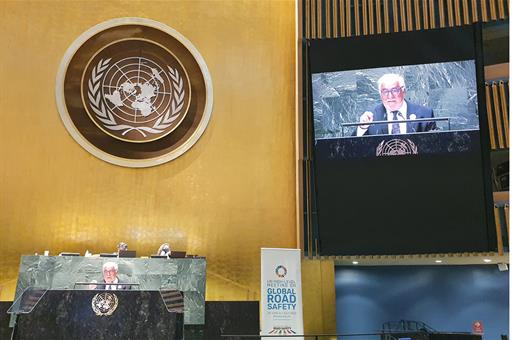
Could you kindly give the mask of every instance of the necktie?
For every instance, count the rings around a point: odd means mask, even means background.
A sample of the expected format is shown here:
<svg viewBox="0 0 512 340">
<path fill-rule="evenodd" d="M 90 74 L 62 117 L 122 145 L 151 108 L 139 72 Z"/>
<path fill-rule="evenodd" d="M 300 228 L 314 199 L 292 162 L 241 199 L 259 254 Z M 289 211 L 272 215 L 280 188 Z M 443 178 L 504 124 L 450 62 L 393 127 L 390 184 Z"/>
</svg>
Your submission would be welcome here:
<svg viewBox="0 0 512 340">
<path fill-rule="evenodd" d="M 392 122 L 392 129 L 391 133 L 394 134 L 400 134 L 400 127 L 398 122 L 394 122 L 393 124 Z M 393 115 L 393 121 L 397 121 L 398 120 L 397 116 L 399 112 L 400 111 L 392 111 Z"/>
</svg>

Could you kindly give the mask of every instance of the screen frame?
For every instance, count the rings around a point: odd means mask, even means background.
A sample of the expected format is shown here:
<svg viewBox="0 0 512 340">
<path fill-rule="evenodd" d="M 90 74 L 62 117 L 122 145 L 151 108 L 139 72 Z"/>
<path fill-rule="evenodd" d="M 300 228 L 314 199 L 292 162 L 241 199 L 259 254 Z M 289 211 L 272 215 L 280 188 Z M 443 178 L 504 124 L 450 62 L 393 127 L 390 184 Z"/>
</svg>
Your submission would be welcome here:
<svg viewBox="0 0 512 340">
<path fill-rule="evenodd" d="M 487 234 L 487 251 L 497 251 L 497 241 L 493 207 L 494 203 L 492 191 L 489 130 L 486 106 L 484 68 L 483 56 L 482 23 L 476 23 L 471 25 L 412 32 L 404 32 L 354 37 L 327 39 L 304 39 L 304 49 L 306 62 L 304 78 L 306 85 L 306 90 L 303 97 L 305 122 L 304 131 L 304 145 L 309 146 L 309 150 L 305 150 L 305 154 L 309 153 L 311 160 L 305 160 L 305 166 L 308 179 L 304 183 L 304 193 L 311 191 L 312 205 L 304 208 L 305 216 L 309 223 L 303 225 L 313 235 L 307 235 L 308 231 L 303 231 L 306 237 L 312 236 L 318 255 L 349 255 L 342 252 L 334 254 L 322 251 L 322 243 L 319 230 L 321 226 L 318 216 L 322 206 L 318 206 L 318 185 L 316 171 L 316 165 L 312 88 L 312 73 L 332 72 L 396 66 L 424 64 L 474 59 L 476 71 L 477 103 L 479 126 L 479 135 L 482 179 L 482 187 L 484 192 L 483 203 Z M 379 62 L 360 60 L 355 52 L 349 56 L 343 53 L 344 49 L 353 49 L 357 50 L 369 42 L 376 45 L 392 49 L 405 41 L 420 41 L 425 37 L 432 41 L 438 38 L 439 46 L 436 52 L 440 52 L 433 56 L 429 53 L 428 49 L 422 54 L 424 58 L 409 59 L 404 55 L 394 57 L 392 63 L 389 53 Z M 462 34 L 473 35 L 473 45 L 455 51 L 449 42 Z M 335 46 L 331 50 L 335 53 L 323 53 L 318 46 Z M 403 253 L 383 252 L 384 255 L 402 255 Z M 311 59 L 323 61 L 320 63 L 311 63 Z M 340 68 L 341 58 L 345 64 Z M 342 44 L 343 48 L 335 47 Z M 360 255 L 366 255 L 363 251 Z"/>
</svg>

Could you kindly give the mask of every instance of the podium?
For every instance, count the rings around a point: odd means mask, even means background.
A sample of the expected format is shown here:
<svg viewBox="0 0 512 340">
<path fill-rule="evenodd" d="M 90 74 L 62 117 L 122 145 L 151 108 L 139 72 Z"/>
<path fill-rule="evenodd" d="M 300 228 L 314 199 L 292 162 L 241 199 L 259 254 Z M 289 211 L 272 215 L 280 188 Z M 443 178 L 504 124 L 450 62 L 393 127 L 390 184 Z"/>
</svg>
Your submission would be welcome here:
<svg viewBox="0 0 512 340">
<path fill-rule="evenodd" d="M 184 315 L 183 310 L 183 295 L 178 291 L 87 290 L 55 290 L 28 288 L 23 293 L 14 303 L 8 312 L 17 315 L 16 325 L 13 340 L 34 339 L 34 336 L 41 339 L 162 339 L 183 340 Z"/>
<path fill-rule="evenodd" d="M 185 309 L 184 325 L 203 325 L 205 317 L 206 258 L 149 259 L 145 258 L 110 258 L 71 256 L 21 256 L 15 299 L 16 301 L 28 287 L 38 287 L 56 290 L 86 288 L 77 286 L 77 282 L 102 281 L 102 265 L 106 262 L 116 262 L 119 268 L 118 279 L 125 284 L 138 284 L 137 289 L 144 291 L 176 290 L 183 293 Z"/>
</svg>

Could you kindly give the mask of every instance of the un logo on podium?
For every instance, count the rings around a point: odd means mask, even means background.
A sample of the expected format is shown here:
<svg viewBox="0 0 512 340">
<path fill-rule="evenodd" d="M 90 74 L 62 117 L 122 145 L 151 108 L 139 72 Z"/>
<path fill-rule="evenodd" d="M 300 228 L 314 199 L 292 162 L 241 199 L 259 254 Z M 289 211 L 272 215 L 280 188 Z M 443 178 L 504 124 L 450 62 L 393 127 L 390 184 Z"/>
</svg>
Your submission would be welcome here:
<svg viewBox="0 0 512 340">
<path fill-rule="evenodd" d="M 200 137 L 206 128 L 211 114 L 213 97 L 211 80 L 206 64 L 200 54 L 190 42 L 175 30 L 159 22 L 140 18 L 119 18 L 96 25 L 81 35 L 69 48 L 62 61 L 57 78 L 56 95 L 60 116 L 69 133 L 79 144 L 96 157 L 117 165 L 133 167 L 148 167 L 169 161 L 188 151 Z"/>
<path fill-rule="evenodd" d="M 118 297 L 112 293 L 104 292 L 97 294 L 93 297 L 91 302 L 93 310 L 97 316 L 109 316 L 113 314 L 117 308 L 118 304 Z"/>
</svg>

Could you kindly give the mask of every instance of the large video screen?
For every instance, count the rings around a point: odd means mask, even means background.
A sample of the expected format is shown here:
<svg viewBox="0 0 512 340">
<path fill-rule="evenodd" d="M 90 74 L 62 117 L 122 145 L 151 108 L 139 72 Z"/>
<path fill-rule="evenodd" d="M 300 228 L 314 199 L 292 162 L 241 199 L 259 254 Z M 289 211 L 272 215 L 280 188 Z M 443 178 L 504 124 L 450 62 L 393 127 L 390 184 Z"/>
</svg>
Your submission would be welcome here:
<svg viewBox="0 0 512 340">
<path fill-rule="evenodd" d="M 478 27 L 465 27 L 342 39 L 311 41 L 309 49 L 311 92 L 310 106 L 313 129 L 313 152 L 320 252 L 324 255 L 385 254 L 403 254 L 478 251 L 493 250 L 493 234 L 488 164 L 487 133 L 482 89 L 483 79 Z"/>
<path fill-rule="evenodd" d="M 394 152 L 416 152 L 427 153 L 450 152 L 462 152 L 471 150 L 471 131 L 479 131 L 476 75 L 475 60 L 459 61 L 331 72 L 312 73 L 313 115 L 316 139 L 346 138 L 339 145 L 342 158 L 372 157 Z M 378 135 L 399 135 L 406 138 L 403 144 L 381 142 L 376 150 L 371 148 L 372 143 L 350 142 L 353 137 L 371 137 Z M 411 134 L 433 133 L 452 132 L 449 137 L 427 135 L 420 137 L 422 142 L 417 145 L 405 137 Z"/>
</svg>

